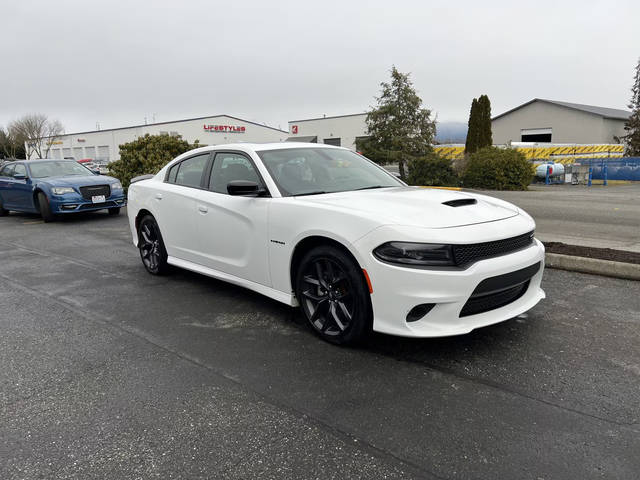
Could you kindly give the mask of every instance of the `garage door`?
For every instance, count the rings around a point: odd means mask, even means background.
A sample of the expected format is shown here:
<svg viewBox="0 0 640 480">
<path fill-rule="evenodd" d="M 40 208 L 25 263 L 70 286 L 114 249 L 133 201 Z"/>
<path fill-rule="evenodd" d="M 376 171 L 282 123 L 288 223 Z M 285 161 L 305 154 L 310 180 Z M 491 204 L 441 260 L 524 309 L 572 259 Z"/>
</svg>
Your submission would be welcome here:
<svg viewBox="0 0 640 480">
<path fill-rule="evenodd" d="M 63 148 L 63 157 L 66 158 L 70 157 L 72 156 L 71 149 L 72 148 Z"/>
<path fill-rule="evenodd" d="M 82 147 L 74 147 L 73 150 L 73 155 L 75 158 L 75 160 L 78 160 L 83 158 L 83 152 Z"/>
<path fill-rule="evenodd" d="M 109 147 L 107 146 L 98 146 L 98 151 L 96 159 L 97 160 L 101 162 L 108 163 L 109 161 Z"/>
<path fill-rule="evenodd" d="M 85 153 L 83 157 L 84 158 L 95 159 L 95 147 L 85 147 Z"/>
</svg>

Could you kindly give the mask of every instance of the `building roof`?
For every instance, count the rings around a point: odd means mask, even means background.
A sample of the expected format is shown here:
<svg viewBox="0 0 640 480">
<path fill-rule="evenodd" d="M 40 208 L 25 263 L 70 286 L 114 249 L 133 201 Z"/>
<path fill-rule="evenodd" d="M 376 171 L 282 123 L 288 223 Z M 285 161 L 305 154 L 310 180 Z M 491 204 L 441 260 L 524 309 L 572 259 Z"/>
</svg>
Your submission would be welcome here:
<svg viewBox="0 0 640 480">
<path fill-rule="evenodd" d="M 495 120 L 512 112 L 528 105 L 534 102 L 542 102 L 576 110 L 610 119 L 627 120 L 631 114 L 631 112 L 625 110 L 582 104 L 573 103 L 537 98 L 534 99 L 496 116 L 491 119 Z"/>
<path fill-rule="evenodd" d="M 348 117 L 359 116 L 367 115 L 367 113 L 357 113 L 353 114 L 349 114 L 333 116 L 328 116 L 313 118 L 304 119 L 296 120 L 292 120 L 288 122 L 289 124 L 310 121 L 322 120 Z"/>
<path fill-rule="evenodd" d="M 89 131 L 65 133 L 61 135 L 55 136 L 57 138 L 72 135 L 82 135 L 86 134 L 104 132 L 121 130 L 162 125 L 178 123 L 197 120 L 202 120 L 212 118 L 225 117 L 244 122 L 250 124 L 278 131 L 279 132 L 288 134 L 289 132 L 280 129 L 255 122 L 250 121 L 237 117 L 225 114 L 221 114 L 217 115 L 211 115 L 170 121 L 133 125 L 129 126 Z M 49 138 L 48 136 L 43 138 Z"/>
</svg>

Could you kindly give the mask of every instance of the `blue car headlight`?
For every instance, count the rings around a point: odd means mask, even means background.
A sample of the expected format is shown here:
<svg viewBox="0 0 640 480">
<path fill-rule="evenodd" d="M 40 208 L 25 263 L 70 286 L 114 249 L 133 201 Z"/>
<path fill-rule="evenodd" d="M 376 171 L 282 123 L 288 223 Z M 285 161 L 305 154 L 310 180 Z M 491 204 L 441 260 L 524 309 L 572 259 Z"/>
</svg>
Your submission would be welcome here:
<svg viewBox="0 0 640 480">
<path fill-rule="evenodd" d="M 111 185 L 111 190 L 122 190 L 122 186 L 120 182 L 116 182 L 112 184 Z"/>
<path fill-rule="evenodd" d="M 52 191 L 55 195 L 63 195 L 69 193 L 75 193 L 74 189 L 70 187 L 54 187 L 53 186 Z"/>
</svg>

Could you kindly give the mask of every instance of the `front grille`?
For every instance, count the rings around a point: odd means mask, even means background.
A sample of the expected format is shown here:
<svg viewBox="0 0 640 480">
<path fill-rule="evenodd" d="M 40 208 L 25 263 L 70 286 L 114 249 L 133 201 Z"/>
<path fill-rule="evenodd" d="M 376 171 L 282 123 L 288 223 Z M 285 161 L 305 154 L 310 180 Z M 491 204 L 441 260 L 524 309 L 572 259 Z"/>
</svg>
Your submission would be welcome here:
<svg viewBox="0 0 640 480">
<path fill-rule="evenodd" d="M 97 196 L 104 195 L 107 199 L 110 195 L 110 185 L 94 185 L 92 186 L 84 186 L 79 188 L 80 191 L 84 199 L 88 200 L 92 200 L 92 196 Z"/>
<path fill-rule="evenodd" d="M 463 267 L 482 259 L 504 255 L 529 246 L 533 241 L 533 231 L 525 234 L 501 240 L 474 244 L 460 245 L 453 245 L 453 252 L 456 265 Z"/>
<path fill-rule="evenodd" d="M 529 280 L 524 283 L 496 293 L 481 297 L 471 298 L 467 301 L 460 313 L 460 317 L 468 316 L 486 312 L 492 310 L 505 306 L 521 297 L 526 291 L 529 285 Z"/>
<path fill-rule="evenodd" d="M 523 296 L 529 287 L 530 280 L 540 269 L 541 263 L 539 262 L 530 266 L 510 273 L 488 278 L 479 283 L 470 297 L 461 310 L 460 317 L 470 316 L 503 307 Z"/>
</svg>

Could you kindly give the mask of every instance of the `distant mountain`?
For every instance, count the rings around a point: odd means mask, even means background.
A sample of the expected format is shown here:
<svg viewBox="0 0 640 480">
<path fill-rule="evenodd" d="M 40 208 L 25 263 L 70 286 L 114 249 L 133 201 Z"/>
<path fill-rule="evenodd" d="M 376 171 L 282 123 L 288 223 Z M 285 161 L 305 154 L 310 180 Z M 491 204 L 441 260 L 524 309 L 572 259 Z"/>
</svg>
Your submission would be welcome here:
<svg viewBox="0 0 640 480">
<path fill-rule="evenodd" d="M 438 122 L 436 126 L 436 142 L 440 144 L 459 143 L 465 143 L 468 127 L 467 123 L 461 122 Z"/>
</svg>

